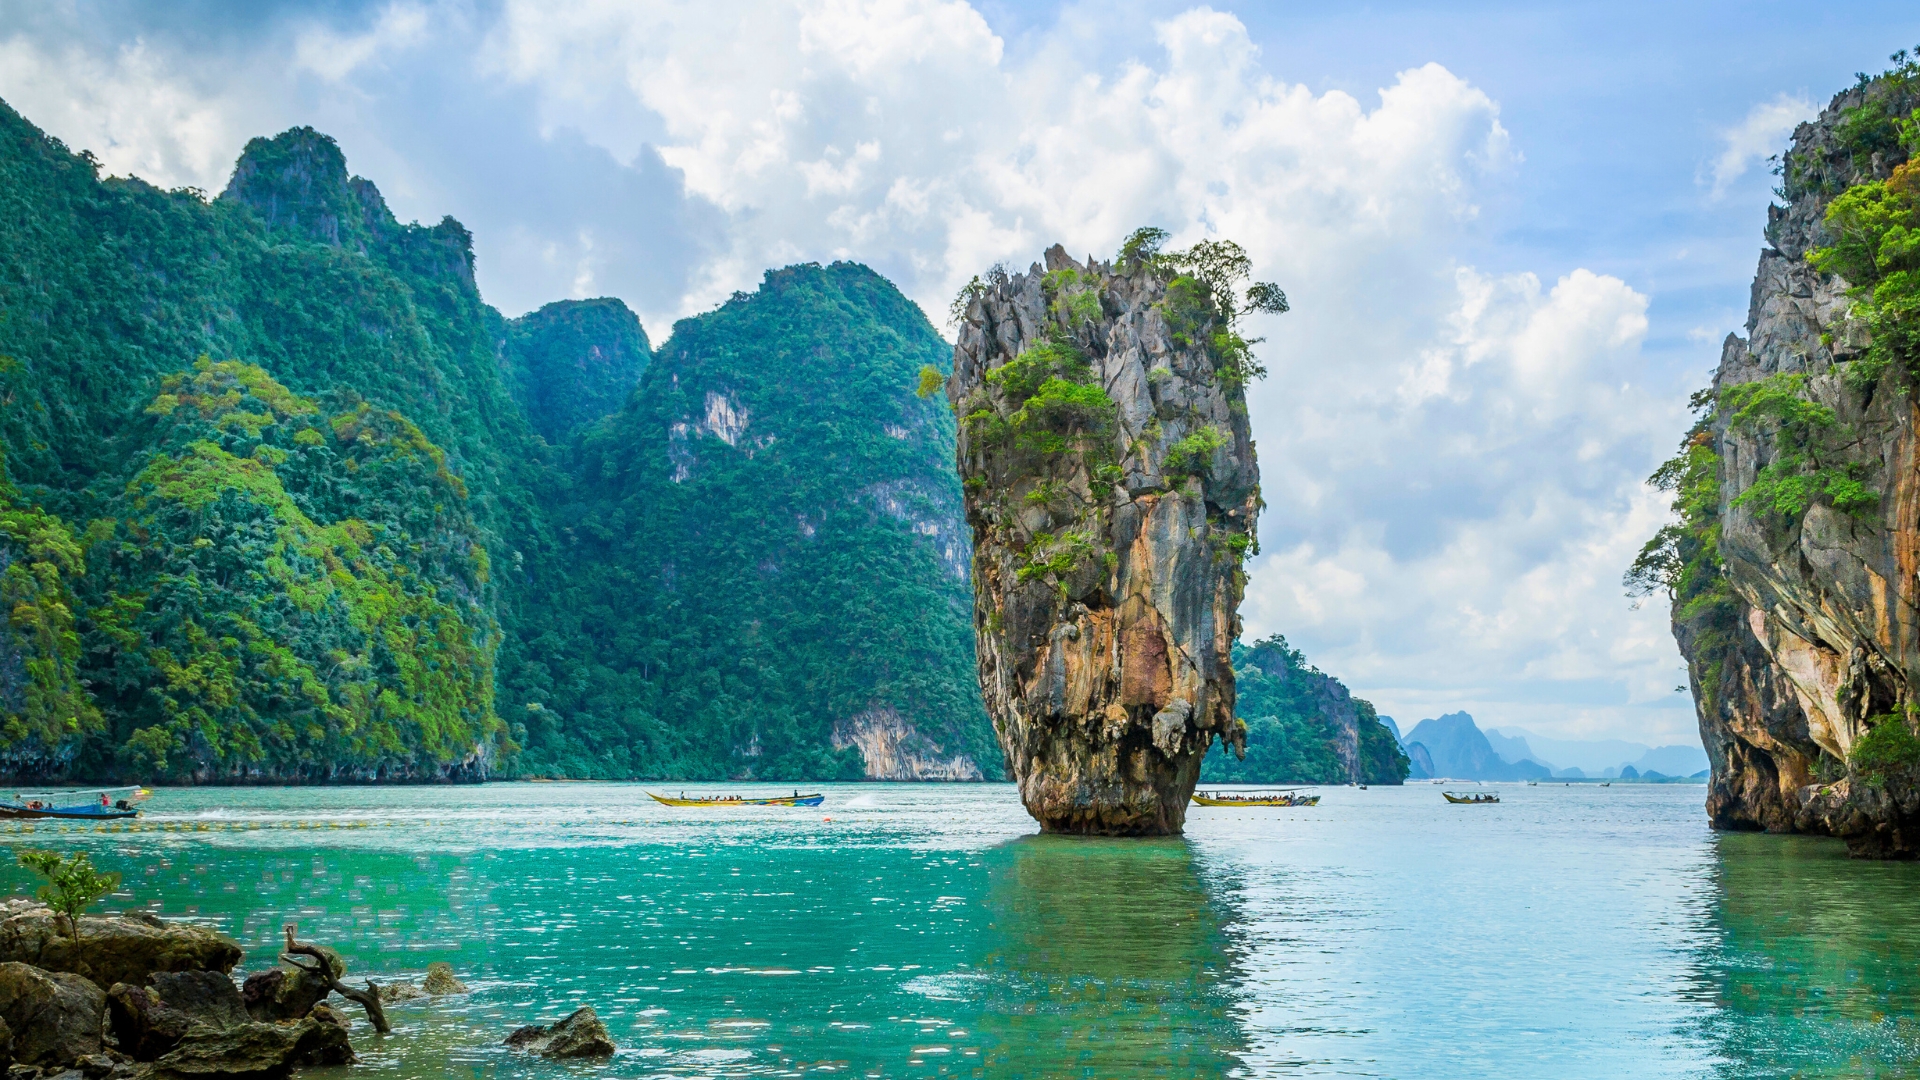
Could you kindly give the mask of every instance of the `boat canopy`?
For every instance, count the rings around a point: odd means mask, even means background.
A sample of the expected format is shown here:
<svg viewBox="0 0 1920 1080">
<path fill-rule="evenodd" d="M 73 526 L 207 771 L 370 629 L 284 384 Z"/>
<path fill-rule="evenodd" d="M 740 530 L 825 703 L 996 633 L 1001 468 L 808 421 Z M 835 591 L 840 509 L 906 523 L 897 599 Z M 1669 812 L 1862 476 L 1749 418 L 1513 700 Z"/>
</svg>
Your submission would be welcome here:
<svg viewBox="0 0 1920 1080">
<path fill-rule="evenodd" d="M 61 799 L 71 799 L 82 796 L 93 797 L 104 795 L 117 797 L 116 801 L 123 799 L 129 803 L 143 801 L 151 797 L 152 791 L 135 785 L 123 787 L 83 788 L 36 792 L 21 792 L 10 797 L 11 801 L 23 803 L 31 801 L 49 802 Z"/>
</svg>

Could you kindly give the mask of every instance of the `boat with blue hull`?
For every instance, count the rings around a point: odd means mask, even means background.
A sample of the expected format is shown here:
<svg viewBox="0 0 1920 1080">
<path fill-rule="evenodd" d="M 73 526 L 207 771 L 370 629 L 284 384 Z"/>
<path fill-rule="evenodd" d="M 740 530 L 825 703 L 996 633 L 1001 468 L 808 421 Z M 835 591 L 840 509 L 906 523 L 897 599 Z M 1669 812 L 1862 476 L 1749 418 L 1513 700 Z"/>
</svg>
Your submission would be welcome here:
<svg viewBox="0 0 1920 1080">
<path fill-rule="evenodd" d="M 130 787 L 18 793 L 0 796 L 0 819 L 43 819 L 102 820 L 131 818 L 139 816 L 138 804 L 151 797 L 151 791 L 136 786 Z"/>
</svg>

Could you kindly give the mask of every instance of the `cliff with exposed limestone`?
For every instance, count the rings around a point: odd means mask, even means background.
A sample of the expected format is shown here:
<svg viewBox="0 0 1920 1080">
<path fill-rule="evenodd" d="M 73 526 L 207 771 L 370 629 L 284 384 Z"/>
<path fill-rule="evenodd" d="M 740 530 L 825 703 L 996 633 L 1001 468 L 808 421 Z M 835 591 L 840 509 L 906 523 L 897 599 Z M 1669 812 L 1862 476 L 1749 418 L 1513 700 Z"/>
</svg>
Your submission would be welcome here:
<svg viewBox="0 0 1920 1080">
<path fill-rule="evenodd" d="M 1814 122 L 1801 125 L 1782 164 L 1784 206 L 1772 207 L 1744 336 L 1729 335 L 1711 389 L 1695 398 L 1699 422 L 1655 482 L 1674 490 L 1683 519 L 1649 544 L 1628 580 L 1647 592 L 1663 585 L 1674 598 L 1674 632 L 1685 656 L 1711 768 L 1707 809 L 1715 827 L 1842 836 L 1857 856 L 1912 857 L 1920 848 L 1920 471 L 1916 453 L 1920 247 L 1907 239 L 1920 234 L 1920 167 L 1911 164 L 1920 71 L 1910 64 L 1838 95 Z"/>
<path fill-rule="evenodd" d="M 1114 834 L 1178 833 L 1206 750 L 1216 737 L 1242 746 L 1230 657 L 1259 500 L 1258 474 L 1244 400 L 1245 342 L 1231 332 L 1232 296 L 1157 256 L 1079 263 L 1056 246 L 1025 274 L 996 273 L 963 296 L 948 396 L 960 418 L 957 454 L 975 546 L 972 577 L 979 680 L 988 709 L 1028 811 L 1049 831 Z"/>
</svg>

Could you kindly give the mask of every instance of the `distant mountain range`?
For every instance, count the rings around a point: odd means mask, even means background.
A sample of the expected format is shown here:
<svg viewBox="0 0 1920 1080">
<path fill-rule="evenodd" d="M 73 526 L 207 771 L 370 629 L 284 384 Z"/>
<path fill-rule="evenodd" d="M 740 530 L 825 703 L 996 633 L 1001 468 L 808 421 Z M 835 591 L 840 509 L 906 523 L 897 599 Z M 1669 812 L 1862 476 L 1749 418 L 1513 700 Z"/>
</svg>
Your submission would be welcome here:
<svg viewBox="0 0 1920 1080">
<path fill-rule="evenodd" d="M 1410 779 L 1441 778 L 1500 781 L 1570 778 L 1670 779 L 1703 777 L 1709 765 L 1703 749 L 1678 744 L 1657 747 L 1621 740 L 1582 741 L 1547 738 L 1517 727 L 1481 731 L 1469 713 L 1458 712 L 1420 721 L 1400 739 L 1411 764 Z M 1398 736 L 1398 727 L 1388 716 L 1381 721 Z"/>
</svg>

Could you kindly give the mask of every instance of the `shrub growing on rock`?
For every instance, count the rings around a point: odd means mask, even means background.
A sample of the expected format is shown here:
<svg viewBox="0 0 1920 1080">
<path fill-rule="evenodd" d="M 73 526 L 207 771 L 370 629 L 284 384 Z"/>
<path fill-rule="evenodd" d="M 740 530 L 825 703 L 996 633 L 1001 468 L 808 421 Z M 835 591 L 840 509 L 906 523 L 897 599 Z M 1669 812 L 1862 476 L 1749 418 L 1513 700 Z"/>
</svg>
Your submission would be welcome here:
<svg viewBox="0 0 1920 1080">
<path fill-rule="evenodd" d="M 46 879 L 48 884 L 40 886 L 37 897 L 66 918 L 70 935 L 77 941 L 79 936 L 78 917 L 88 908 L 118 888 L 122 876 L 117 872 L 102 873 L 94 868 L 86 852 L 78 852 L 64 857 L 53 851 L 26 849 L 17 854 L 19 864 Z"/>
</svg>

